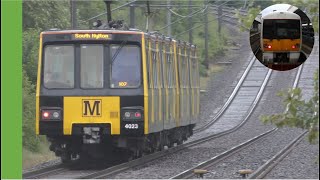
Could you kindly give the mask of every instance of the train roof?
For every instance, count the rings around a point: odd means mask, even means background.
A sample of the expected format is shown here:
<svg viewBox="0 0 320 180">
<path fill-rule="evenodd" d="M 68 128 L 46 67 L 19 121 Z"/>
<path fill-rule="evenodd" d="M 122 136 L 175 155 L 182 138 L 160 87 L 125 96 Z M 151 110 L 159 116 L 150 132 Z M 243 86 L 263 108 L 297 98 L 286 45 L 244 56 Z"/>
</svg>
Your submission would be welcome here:
<svg viewBox="0 0 320 180">
<path fill-rule="evenodd" d="M 276 5 L 272 5 L 266 8 L 259 13 L 255 19 L 255 21 L 261 22 L 261 20 L 262 18 L 270 13 L 277 12 L 275 11 L 289 12 L 296 13 L 299 9 L 295 6 L 293 6 L 289 4 L 274 4 Z"/>
<path fill-rule="evenodd" d="M 135 30 L 105 30 L 95 29 L 89 30 L 91 29 L 83 30 L 67 30 L 51 29 L 52 30 L 43 31 L 42 34 L 65 34 L 82 33 L 104 33 L 121 34 L 141 34 L 145 33 L 143 31 Z"/>
<path fill-rule="evenodd" d="M 267 19 L 295 19 L 299 20 L 301 19 L 300 16 L 294 13 L 286 11 L 274 11 L 274 12 L 266 14 L 267 15 L 262 16 L 262 20 Z"/>
<path fill-rule="evenodd" d="M 296 11 L 297 9 L 298 11 L 298 8 L 294 6 L 287 4 L 276 4 L 271 6 L 270 6 L 266 8 L 262 11 L 261 10 L 262 17 L 266 15 L 275 11 L 281 11 L 292 12 L 292 13 Z"/>
</svg>

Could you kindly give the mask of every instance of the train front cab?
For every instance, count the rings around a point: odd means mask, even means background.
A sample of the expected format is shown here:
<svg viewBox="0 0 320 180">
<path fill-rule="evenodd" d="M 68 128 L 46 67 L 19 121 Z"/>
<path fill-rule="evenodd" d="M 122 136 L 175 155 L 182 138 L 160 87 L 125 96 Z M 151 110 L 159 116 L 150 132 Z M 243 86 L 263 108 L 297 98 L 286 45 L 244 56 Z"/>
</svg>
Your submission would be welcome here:
<svg viewBox="0 0 320 180">
<path fill-rule="evenodd" d="M 192 130 L 196 123 L 199 112 L 199 70 L 195 46 L 188 45 L 168 38 L 163 38 L 138 32 L 120 33 L 108 31 L 101 34 L 109 34 L 111 38 L 99 41 L 90 39 L 74 39 L 77 33 L 79 37 L 85 37 L 85 32 L 69 32 L 46 32 L 41 34 L 40 43 L 36 100 L 36 134 L 46 135 L 51 142 L 50 149 L 64 160 L 75 154 L 80 154 L 84 151 L 98 158 L 112 149 L 117 148 L 126 149 L 141 155 L 141 152 L 151 152 L 162 149 L 163 145 L 172 146 L 174 142 L 180 144 L 192 134 Z M 123 88 L 128 84 L 125 80 L 112 83 L 112 73 L 110 67 L 121 61 L 127 45 L 139 48 L 139 53 L 137 54 L 140 79 L 139 86 L 132 88 Z M 67 88 L 50 87 L 45 85 L 45 68 L 53 70 L 62 69 L 64 73 L 63 82 L 70 81 L 70 76 L 72 76 L 71 86 Z M 83 74 L 85 67 L 97 67 L 100 71 L 89 69 L 94 73 L 91 78 L 91 82 L 101 76 L 99 88 L 86 87 L 81 80 L 86 78 Z M 101 50 L 95 50 L 88 56 L 86 63 L 84 49 L 90 49 L 92 45 Z M 70 54 L 58 56 L 54 53 L 48 53 L 50 48 L 59 50 Z M 63 64 L 66 57 L 73 59 L 71 64 Z M 116 45 L 112 54 L 109 46 L 113 41 Z M 117 52 L 120 59 L 112 59 Z M 66 70 L 72 66 L 72 73 Z M 60 65 L 54 64 L 55 61 L 60 61 Z M 124 74 L 129 72 L 123 71 L 119 74 Z M 50 61 L 44 59 L 49 57 Z M 122 50 L 118 52 L 120 46 Z M 93 57 L 97 57 L 95 61 Z"/>
<path fill-rule="evenodd" d="M 300 16 L 294 13 L 288 12 L 276 11 L 266 15 L 262 17 L 262 26 L 261 31 L 262 29 L 261 38 L 261 48 L 263 52 L 263 62 L 265 65 L 272 64 L 283 64 L 281 63 L 290 64 L 296 64 L 300 56 L 300 52 L 302 44 L 302 33 Z"/>
</svg>

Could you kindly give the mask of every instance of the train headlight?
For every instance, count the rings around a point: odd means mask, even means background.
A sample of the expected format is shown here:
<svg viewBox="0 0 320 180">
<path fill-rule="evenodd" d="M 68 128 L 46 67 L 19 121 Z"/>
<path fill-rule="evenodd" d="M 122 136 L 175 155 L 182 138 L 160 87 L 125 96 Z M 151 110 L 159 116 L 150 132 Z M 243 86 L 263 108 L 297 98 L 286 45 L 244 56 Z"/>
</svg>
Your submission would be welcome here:
<svg viewBox="0 0 320 180">
<path fill-rule="evenodd" d="M 124 116 L 127 118 L 130 118 L 131 114 L 130 112 L 125 112 Z"/>
<path fill-rule="evenodd" d="M 273 47 L 270 45 L 268 45 L 267 48 L 270 49 Z"/>
<path fill-rule="evenodd" d="M 59 112 L 53 112 L 53 114 L 52 114 L 54 118 L 59 118 L 60 116 Z"/>
</svg>

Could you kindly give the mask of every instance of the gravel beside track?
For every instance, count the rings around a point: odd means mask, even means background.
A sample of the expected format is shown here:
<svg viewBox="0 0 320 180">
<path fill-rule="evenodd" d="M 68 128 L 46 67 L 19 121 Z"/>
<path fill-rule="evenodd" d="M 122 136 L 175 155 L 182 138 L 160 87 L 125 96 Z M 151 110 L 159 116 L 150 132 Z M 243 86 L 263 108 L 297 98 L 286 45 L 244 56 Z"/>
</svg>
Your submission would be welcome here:
<svg viewBox="0 0 320 180">
<path fill-rule="evenodd" d="M 57 159 L 50 160 L 39 164 L 30 168 L 26 169 L 23 170 L 23 174 L 26 173 L 33 171 L 34 171 L 48 167 L 50 167 L 61 163 L 61 160 L 59 158 L 55 158 Z"/>
<path fill-rule="evenodd" d="M 264 138 L 259 142 L 254 144 L 251 146 L 244 149 L 232 156 L 215 166 L 206 169 L 212 173 L 205 175 L 205 178 L 214 179 L 220 179 L 241 178 L 241 175 L 237 172 L 242 169 L 247 169 L 256 170 L 268 160 L 271 158 L 279 151 L 292 141 L 296 137 L 302 133 L 303 131 L 299 129 L 284 129 L 280 129 L 273 134 Z"/>
<path fill-rule="evenodd" d="M 319 163 L 320 162 L 316 163 L 316 160 L 319 156 L 319 148 L 318 144 L 314 145 L 310 144 L 307 139 L 304 139 L 294 148 L 291 153 L 277 165 L 265 178 L 268 179 L 273 179 L 277 178 L 284 179 L 319 179 Z"/>
</svg>

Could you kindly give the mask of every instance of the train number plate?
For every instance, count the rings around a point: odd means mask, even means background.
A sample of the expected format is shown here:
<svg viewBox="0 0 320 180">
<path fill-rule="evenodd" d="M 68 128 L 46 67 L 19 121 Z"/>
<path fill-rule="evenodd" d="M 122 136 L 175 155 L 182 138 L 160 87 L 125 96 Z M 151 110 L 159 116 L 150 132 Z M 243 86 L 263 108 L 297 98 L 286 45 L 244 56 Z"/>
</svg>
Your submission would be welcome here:
<svg viewBox="0 0 320 180">
<path fill-rule="evenodd" d="M 125 124 L 124 128 L 125 127 L 127 129 L 138 129 L 139 125 L 138 127 L 138 124 Z"/>
</svg>

